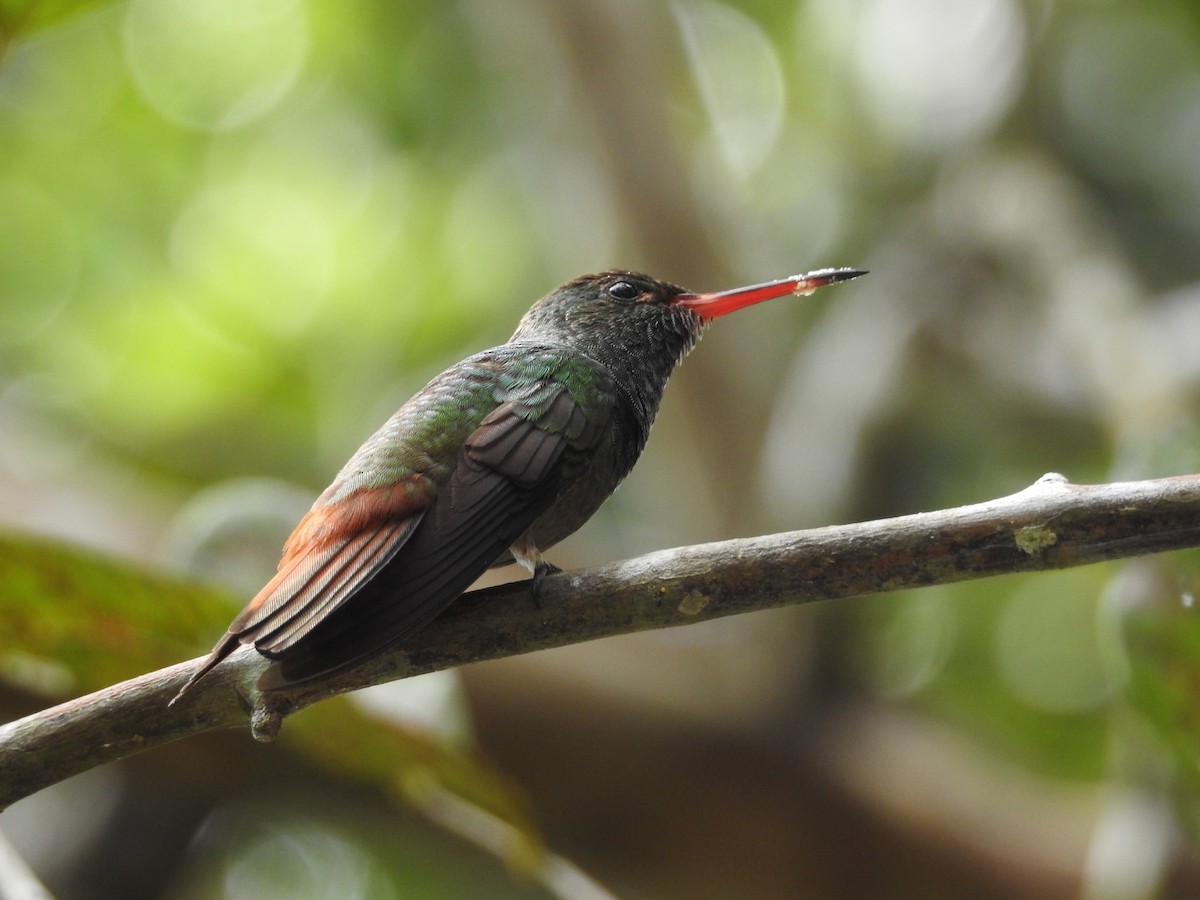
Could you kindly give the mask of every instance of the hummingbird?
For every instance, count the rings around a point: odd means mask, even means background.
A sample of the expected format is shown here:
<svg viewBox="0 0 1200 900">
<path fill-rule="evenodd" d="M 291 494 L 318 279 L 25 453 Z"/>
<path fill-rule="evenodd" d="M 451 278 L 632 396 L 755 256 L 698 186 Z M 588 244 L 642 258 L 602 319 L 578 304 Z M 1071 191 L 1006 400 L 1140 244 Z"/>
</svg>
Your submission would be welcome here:
<svg viewBox="0 0 1200 900">
<path fill-rule="evenodd" d="M 533 575 L 533 590 L 555 568 L 541 554 L 586 523 L 631 470 L 643 449 L 672 369 L 691 350 L 712 320 L 749 305 L 789 294 L 806 295 L 823 286 L 859 277 L 864 271 L 838 267 L 716 293 L 696 293 L 643 274 L 616 270 L 576 278 L 544 296 L 530 308 L 507 343 L 472 355 L 433 378 L 358 449 L 300 521 L 285 544 L 277 572 L 242 611 L 175 697 L 176 701 L 239 646 L 250 645 L 271 662 L 257 684 L 262 691 L 276 689 L 338 673 L 407 638 L 449 606 L 486 569 L 516 561 Z"/>
</svg>

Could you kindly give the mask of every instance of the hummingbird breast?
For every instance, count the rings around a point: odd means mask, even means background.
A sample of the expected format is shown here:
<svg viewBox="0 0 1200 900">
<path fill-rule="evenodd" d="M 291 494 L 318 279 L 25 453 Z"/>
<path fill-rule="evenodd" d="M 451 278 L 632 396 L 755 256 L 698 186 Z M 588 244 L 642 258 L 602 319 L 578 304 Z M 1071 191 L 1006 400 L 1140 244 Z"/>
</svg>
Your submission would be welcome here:
<svg viewBox="0 0 1200 900">
<path fill-rule="evenodd" d="M 526 535 L 539 550 L 548 549 L 579 529 L 599 508 L 616 489 L 632 465 L 624 466 L 620 460 L 619 445 L 622 441 L 618 428 L 596 450 L 589 463 L 563 486 L 557 499 L 531 526 Z"/>
<path fill-rule="evenodd" d="M 607 432 L 582 465 L 562 482 L 557 499 L 532 525 L 524 537 L 540 550 L 546 550 L 573 533 L 591 518 L 631 471 L 645 446 L 669 376 L 676 362 L 690 349 L 698 335 L 678 335 L 674 346 L 655 347 L 656 353 L 641 355 L 624 348 L 610 346 L 594 356 L 610 357 L 597 361 L 611 376 L 616 396 Z"/>
</svg>

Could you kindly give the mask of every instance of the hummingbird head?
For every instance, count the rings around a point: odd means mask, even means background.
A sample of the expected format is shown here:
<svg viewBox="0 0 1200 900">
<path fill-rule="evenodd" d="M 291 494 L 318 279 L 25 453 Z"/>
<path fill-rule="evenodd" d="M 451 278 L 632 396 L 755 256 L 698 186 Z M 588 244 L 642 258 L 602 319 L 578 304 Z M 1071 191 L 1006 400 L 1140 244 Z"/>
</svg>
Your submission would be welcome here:
<svg viewBox="0 0 1200 900">
<path fill-rule="evenodd" d="M 511 340 L 563 343 L 586 350 L 600 343 L 629 342 L 651 336 L 651 332 L 678 332 L 698 336 L 703 327 L 702 320 L 672 303 L 675 297 L 686 295 L 685 289 L 638 273 L 612 270 L 607 272 L 579 277 L 561 286 L 538 301 L 524 316 Z"/>
<path fill-rule="evenodd" d="M 710 320 L 744 307 L 788 294 L 806 295 L 825 285 L 857 277 L 865 272 L 852 269 L 824 269 L 788 278 L 720 292 L 699 294 L 643 274 L 618 270 L 583 276 L 567 283 L 539 300 L 524 316 L 510 341 L 564 343 L 585 350 L 621 345 L 626 352 L 666 351 L 672 364 L 695 343 Z"/>
<path fill-rule="evenodd" d="M 621 430 L 621 470 L 626 473 L 643 447 L 667 381 L 675 365 L 691 350 L 711 320 L 752 304 L 788 294 L 807 294 L 824 285 L 853 278 L 865 273 L 849 269 L 825 269 L 803 275 L 717 293 L 698 294 L 642 274 L 617 270 L 584 276 L 567 283 L 540 299 L 523 317 L 509 344 L 548 344 L 584 354 L 607 369 L 625 401 L 630 418 Z"/>
</svg>

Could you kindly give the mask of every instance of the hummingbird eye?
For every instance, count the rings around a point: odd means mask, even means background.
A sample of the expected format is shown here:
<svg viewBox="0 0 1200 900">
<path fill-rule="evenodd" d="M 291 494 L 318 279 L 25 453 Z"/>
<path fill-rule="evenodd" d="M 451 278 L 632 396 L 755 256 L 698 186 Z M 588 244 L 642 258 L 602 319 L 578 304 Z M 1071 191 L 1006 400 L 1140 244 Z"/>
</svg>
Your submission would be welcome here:
<svg viewBox="0 0 1200 900">
<path fill-rule="evenodd" d="M 607 288 L 607 293 L 615 299 L 623 301 L 632 301 L 638 299 L 641 295 L 641 291 L 635 286 L 629 282 L 625 281 L 619 281 L 614 283 Z"/>
</svg>

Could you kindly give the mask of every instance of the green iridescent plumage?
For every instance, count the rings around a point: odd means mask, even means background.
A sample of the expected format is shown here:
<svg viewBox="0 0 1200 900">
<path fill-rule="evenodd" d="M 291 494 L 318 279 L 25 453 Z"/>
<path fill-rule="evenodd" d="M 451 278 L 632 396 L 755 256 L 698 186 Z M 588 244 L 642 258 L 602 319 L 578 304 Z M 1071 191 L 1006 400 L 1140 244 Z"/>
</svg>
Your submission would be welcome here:
<svg viewBox="0 0 1200 900">
<path fill-rule="evenodd" d="M 582 526 L 627 475 L 643 448 L 671 370 L 698 340 L 709 318 L 758 300 L 853 277 L 846 269 L 828 271 L 720 294 L 698 295 L 642 275 L 616 271 L 576 279 L 538 301 L 522 319 L 510 342 L 467 358 L 434 378 L 361 446 L 317 500 L 287 542 L 277 574 L 235 619 L 222 639 L 180 692 L 180 696 L 238 645 L 251 645 L 274 662 L 259 684 L 268 690 L 339 670 L 405 638 L 443 610 L 489 566 L 517 560 L 539 577 L 549 568 L 540 553 Z"/>
</svg>

